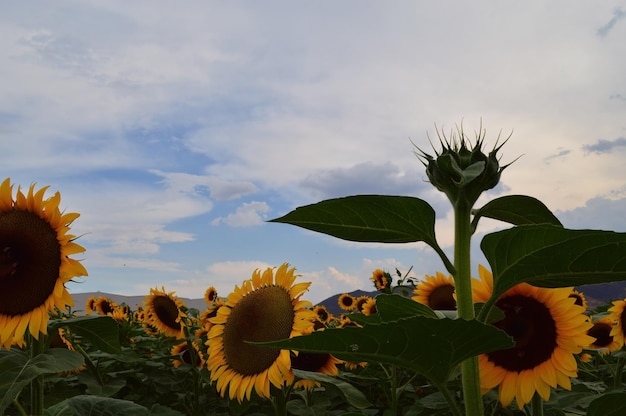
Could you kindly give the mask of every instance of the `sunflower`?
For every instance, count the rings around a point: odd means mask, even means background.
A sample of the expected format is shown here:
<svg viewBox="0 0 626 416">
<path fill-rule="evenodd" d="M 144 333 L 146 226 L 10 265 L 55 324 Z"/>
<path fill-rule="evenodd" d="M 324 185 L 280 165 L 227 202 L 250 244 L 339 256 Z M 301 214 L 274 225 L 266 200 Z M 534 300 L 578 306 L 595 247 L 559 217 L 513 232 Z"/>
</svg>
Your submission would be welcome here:
<svg viewBox="0 0 626 416">
<path fill-rule="evenodd" d="M 413 292 L 415 296 L 412 297 L 413 300 L 429 307 L 434 310 L 456 310 L 456 301 L 454 297 L 455 286 L 452 276 L 446 277 L 443 273 L 437 272 L 435 276 L 426 275 L 426 279 L 419 282 L 416 286 Z"/>
<path fill-rule="evenodd" d="M 585 296 L 583 292 L 578 291 L 574 289 L 573 288 L 569 296 L 570 297 L 574 299 L 575 299 L 575 304 L 581 306 L 585 308 L 586 311 L 587 307 L 587 301 Z"/>
<path fill-rule="evenodd" d="M 390 287 L 391 283 L 391 276 L 387 273 L 380 269 L 375 269 L 370 278 L 374 283 L 377 290 L 382 291 Z"/>
<path fill-rule="evenodd" d="M 163 286 L 161 290 L 156 289 L 150 289 L 150 295 L 145 297 L 143 304 L 145 308 L 145 321 L 152 326 L 167 336 L 171 336 L 180 339 L 184 338 L 184 324 L 183 319 L 187 315 L 181 310 L 185 306 L 182 300 L 178 299 L 173 292 L 166 293 Z"/>
<path fill-rule="evenodd" d="M 592 325 L 585 313 L 584 308 L 574 304 L 574 300 L 570 298 L 571 288 L 545 289 L 522 283 L 511 288 L 498 299 L 496 306 L 504 313 L 504 318 L 492 324 L 514 338 L 516 344 L 513 348 L 479 355 L 481 390 L 485 393 L 499 385 L 499 396 L 502 406 L 508 406 L 514 398 L 520 408 L 531 400 L 536 391 L 545 400 L 549 399 L 551 387 L 555 388 L 559 385 L 569 390 L 571 388 L 570 377 L 577 377 L 577 368 L 576 355 L 595 340 L 586 334 Z M 480 280 L 474 279 L 473 286 L 474 302 L 486 302 L 492 293 L 493 285 L 493 278 L 490 271 L 479 265 Z"/>
<path fill-rule="evenodd" d="M 314 307 L 313 311 L 316 315 L 317 320 L 322 323 L 325 324 L 329 322 L 333 315 L 329 313 L 327 309 L 324 305 L 318 305 Z"/>
<path fill-rule="evenodd" d="M 615 324 L 610 334 L 613 338 L 620 346 L 620 349 L 624 344 L 625 340 L 626 326 L 626 299 L 622 299 L 624 300 L 612 301 L 612 306 L 607 310 L 611 313 L 610 317 L 615 323 Z"/>
<path fill-rule="evenodd" d="M 338 301 L 340 308 L 346 311 L 350 311 L 354 310 L 356 303 L 356 299 L 351 295 L 347 293 L 344 293 L 339 296 Z"/>
<path fill-rule="evenodd" d="M 95 296 L 92 296 L 88 298 L 85 305 L 86 309 L 86 310 L 85 314 L 88 315 L 96 311 L 96 307 L 95 307 L 97 299 Z"/>
<path fill-rule="evenodd" d="M 211 286 L 206 289 L 204 296 L 204 298 L 207 304 L 211 305 L 212 304 L 216 301 L 217 297 L 217 290 L 212 286 Z"/>
<path fill-rule="evenodd" d="M 357 298 L 356 297 L 355 307 L 356 311 L 361 312 L 365 303 L 366 303 L 372 298 L 366 295 L 364 295 Z"/>
<path fill-rule="evenodd" d="M 292 368 L 302 370 L 314 372 L 318 372 L 323 374 L 335 376 L 339 373 L 337 365 L 343 363 L 343 361 L 338 359 L 332 355 L 327 353 L 314 353 L 300 352 L 297 354 L 291 352 L 291 364 Z M 321 385 L 318 382 L 305 379 L 300 379 L 294 384 L 294 388 L 301 388 L 307 390 L 312 390 Z"/>
<path fill-rule="evenodd" d="M 622 346 L 618 340 L 617 342 L 611 334 L 613 329 L 616 325 L 615 320 L 609 316 L 604 316 L 593 322 L 593 326 L 588 330 L 587 334 L 596 339 L 593 343 L 589 345 L 589 348 L 597 350 L 603 355 L 608 354 L 613 351 L 619 350 Z"/>
<path fill-rule="evenodd" d="M 310 282 L 294 284 L 296 277 L 294 268 L 289 269 L 287 262 L 277 269 L 268 268 L 263 272 L 258 269 L 253 272 L 252 278 L 243 282 L 241 288 L 236 286 L 233 292 L 229 294 L 224 305 L 220 307 L 215 318 L 210 319 L 214 324 L 209 333 L 207 344 L 209 357 L 207 361 L 207 367 L 211 373 L 211 380 L 216 382 L 217 391 L 224 397 L 227 390 L 230 398 L 236 398 L 240 402 L 245 398 L 249 401 L 253 388 L 260 397 L 270 398 L 270 384 L 278 388 L 293 381 L 290 354 L 289 350 L 281 350 L 248 344 L 246 341 L 264 342 L 285 339 L 303 334 L 309 330 L 315 318 L 310 302 L 300 300 L 301 295 L 308 290 Z"/>
<path fill-rule="evenodd" d="M 367 316 L 369 316 L 377 313 L 376 303 L 376 299 L 370 297 L 365 304 L 364 303 L 361 309 L 363 314 Z"/>
<path fill-rule="evenodd" d="M 109 297 L 98 297 L 95 302 L 95 308 L 96 312 L 100 315 L 111 315 L 118 306 L 116 302 L 112 301 Z"/>
<path fill-rule="evenodd" d="M 44 187 L 35 192 L 34 184 L 30 186 L 28 193 L 24 195 L 19 187 L 13 200 L 13 188 L 8 177 L 0 186 L 0 279 L 2 286 L 0 293 L 0 344 L 8 349 L 12 343 L 19 343 L 23 340 L 27 329 L 36 340 L 40 333 L 46 334 L 49 312 L 55 309 L 66 310 L 68 306 L 73 306 L 73 299 L 64 285 L 74 277 L 87 275 L 87 271 L 80 262 L 68 256 L 84 252 L 84 248 L 74 242 L 76 237 L 68 233 L 71 223 L 80 215 L 76 213 L 61 213 L 59 206 L 61 198 L 58 192 L 48 199 L 43 198 L 48 187 Z"/>
<path fill-rule="evenodd" d="M 178 358 L 172 358 L 172 365 L 177 368 L 184 364 L 193 365 L 194 360 L 197 368 L 202 368 L 205 363 L 204 358 L 198 346 L 195 342 L 191 342 L 194 353 L 193 358 L 190 353 L 189 346 L 189 342 L 185 341 L 173 346 L 170 351 L 171 355 Z"/>
</svg>

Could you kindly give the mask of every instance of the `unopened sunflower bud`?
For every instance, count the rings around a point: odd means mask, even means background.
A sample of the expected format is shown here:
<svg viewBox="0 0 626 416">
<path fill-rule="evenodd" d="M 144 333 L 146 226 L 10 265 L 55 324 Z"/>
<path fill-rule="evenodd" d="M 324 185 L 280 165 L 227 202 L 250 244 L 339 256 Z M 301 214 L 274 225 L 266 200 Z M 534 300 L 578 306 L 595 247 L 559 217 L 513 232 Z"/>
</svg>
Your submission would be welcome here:
<svg viewBox="0 0 626 416">
<path fill-rule="evenodd" d="M 508 165 L 500 166 L 497 153 L 503 145 L 497 146 L 487 154 L 483 152 L 482 147 L 484 139 L 484 135 L 478 134 L 474 145 L 471 150 L 462 130 L 458 129 L 459 137 L 453 133 L 450 139 L 438 134 L 443 149 L 439 152 L 435 149 L 435 158 L 420 149 L 417 155 L 425 166 L 429 181 L 439 190 L 445 193 L 454 206 L 462 204 L 471 208 L 482 192 L 495 187 L 498 183 L 502 172 Z"/>
</svg>

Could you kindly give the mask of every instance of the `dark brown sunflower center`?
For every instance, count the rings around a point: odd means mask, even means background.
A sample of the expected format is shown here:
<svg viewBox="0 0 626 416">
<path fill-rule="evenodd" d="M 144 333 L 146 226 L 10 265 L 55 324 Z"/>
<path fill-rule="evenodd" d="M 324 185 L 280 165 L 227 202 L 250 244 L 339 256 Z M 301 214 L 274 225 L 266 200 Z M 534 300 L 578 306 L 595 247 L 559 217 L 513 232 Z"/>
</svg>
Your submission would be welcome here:
<svg viewBox="0 0 626 416">
<path fill-rule="evenodd" d="M 11 316 L 22 315 L 31 311 L 44 304 L 53 291 L 58 278 L 61 264 L 61 245 L 57 238 L 57 232 L 48 222 L 32 212 L 14 209 L 0 214 L 0 283 L 2 287 L 0 294 L 0 314 Z"/>
<path fill-rule="evenodd" d="M 600 348 L 605 347 L 609 345 L 613 342 L 613 338 L 610 334 L 612 329 L 611 325 L 601 322 L 596 322 L 593 326 L 588 332 L 589 336 L 596 338 L 596 341 L 592 345 Z"/>
<path fill-rule="evenodd" d="M 293 327 L 295 315 L 289 293 L 284 288 L 277 286 L 267 286 L 258 289 L 244 296 L 232 309 L 224 328 L 223 338 L 225 358 L 229 366 L 235 371 L 245 376 L 250 376 L 258 374 L 269 368 L 275 361 L 281 352 L 277 349 L 257 346 L 245 343 L 245 341 L 265 342 L 289 338 Z"/>
<path fill-rule="evenodd" d="M 456 310 L 456 304 L 455 300 L 453 296 L 455 289 L 453 285 L 442 285 L 437 287 L 433 290 L 429 296 L 428 302 L 431 309 L 436 310 Z"/>
<path fill-rule="evenodd" d="M 556 324 L 548 308 L 544 304 L 533 298 L 521 295 L 513 295 L 500 300 L 495 304 L 503 311 L 505 318 L 493 324 L 515 339 L 515 347 L 505 350 L 488 353 L 488 358 L 496 365 L 511 371 L 520 371 L 534 368 L 550 358 L 557 344 L 557 337 Z"/>
<path fill-rule="evenodd" d="M 583 306 L 583 298 L 581 295 L 574 293 L 573 293 L 569 295 L 569 297 L 574 299 L 575 301 L 575 305 L 582 306 Z"/>
<path fill-rule="evenodd" d="M 166 296 L 156 296 L 153 300 L 152 305 L 155 313 L 159 321 L 164 325 L 177 331 L 181 329 L 181 324 L 177 321 L 179 317 L 179 310 L 177 305 L 173 300 Z"/>
<path fill-rule="evenodd" d="M 291 355 L 292 368 L 308 371 L 320 371 L 329 360 L 330 359 L 330 355 L 326 353 L 310 353 L 300 352 L 297 356 L 294 354 Z"/>
</svg>

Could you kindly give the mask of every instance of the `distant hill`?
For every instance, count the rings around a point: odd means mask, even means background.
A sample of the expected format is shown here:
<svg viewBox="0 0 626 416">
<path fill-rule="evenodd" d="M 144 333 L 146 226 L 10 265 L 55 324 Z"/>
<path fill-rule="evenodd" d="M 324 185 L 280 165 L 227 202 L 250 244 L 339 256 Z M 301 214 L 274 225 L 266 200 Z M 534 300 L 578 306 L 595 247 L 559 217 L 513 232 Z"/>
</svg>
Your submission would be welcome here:
<svg viewBox="0 0 626 416">
<path fill-rule="evenodd" d="M 626 281 L 579 286 L 576 289 L 583 292 L 588 302 L 588 308 L 592 309 L 605 304 L 613 300 L 620 300 L 626 298 Z M 72 296 L 75 302 L 74 310 L 80 311 L 84 311 L 86 302 L 91 296 L 103 296 L 111 299 L 119 304 L 124 303 L 135 309 L 145 301 L 145 296 L 127 296 L 101 292 L 88 292 L 86 293 L 73 293 Z M 339 307 L 338 298 L 343 293 L 339 293 L 323 300 L 319 304 L 324 305 L 331 314 L 335 315 L 340 315 L 345 312 Z M 195 308 L 199 310 L 204 310 L 207 306 L 204 299 L 198 299 L 180 298 L 188 308 Z M 348 293 L 356 298 L 364 295 L 374 297 L 380 292 L 374 291 L 369 291 L 358 290 Z"/>
</svg>

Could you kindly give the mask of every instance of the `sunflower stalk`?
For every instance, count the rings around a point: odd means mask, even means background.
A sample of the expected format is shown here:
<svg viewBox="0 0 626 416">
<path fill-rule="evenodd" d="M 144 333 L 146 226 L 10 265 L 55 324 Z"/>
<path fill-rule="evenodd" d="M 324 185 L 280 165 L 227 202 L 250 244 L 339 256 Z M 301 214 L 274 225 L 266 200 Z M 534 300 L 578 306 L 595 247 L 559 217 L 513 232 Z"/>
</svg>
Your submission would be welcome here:
<svg viewBox="0 0 626 416">
<path fill-rule="evenodd" d="M 538 395 L 540 394 L 535 393 L 531 401 L 531 412 L 532 416 L 542 416 L 544 415 L 543 408 L 543 399 Z"/>
<path fill-rule="evenodd" d="M 457 309 L 459 318 L 469 320 L 474 318 L 474 307 L 472 298 L 471 275 L 470 245 L 472 232 L 470 219 L 471 213 L 471 207 L 463 202 L 454 205 L 455 217 L 454 264 L 456 272 L 454 276 L 457 301 Z M 465 401 L 466 416 L 482 416 L 484 412 L 480 384 L 478 358 L 472 357 L 462 362 L 462 382 Z"/>
<path fill-rule="evenodd" d="M 31 383 L 31 415 L 43 415 L 44 411 L 44 374 L 37 375 Z M 31 341 L 30 348 L 31 356 L 31 360 L 36 358 L 40 354 L 44 353 L 46 345 L 46 338 L 44 334 L 40 332 L 37 340 L 34 336 L 30 337 Z"/>
</svg>

